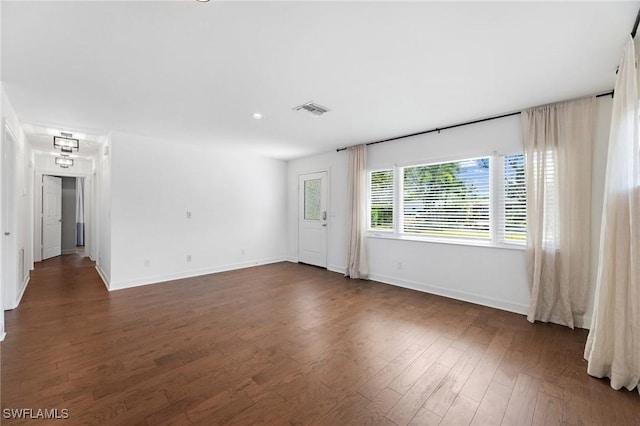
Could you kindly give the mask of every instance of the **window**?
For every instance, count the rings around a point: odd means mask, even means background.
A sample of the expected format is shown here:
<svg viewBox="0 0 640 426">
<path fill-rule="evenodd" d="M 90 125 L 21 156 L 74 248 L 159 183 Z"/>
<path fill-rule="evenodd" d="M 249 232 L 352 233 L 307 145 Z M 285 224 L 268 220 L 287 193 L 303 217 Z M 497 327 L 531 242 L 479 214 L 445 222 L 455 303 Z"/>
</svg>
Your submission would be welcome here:
<svg viewBox="0 0 640 426">
<path fill-rule="evenodd" d="M 369 229 L 374 232 L 386 231 L 378 235 L 393 238 L 418 238 L 456 241 L 465 244 L 500 245 L 523 245 L 526 240 L 526 196 L 524 162 L 523 153 L 504 156 L 488 156 L 454 161 L 402 167 L 369 172 Z"/>
<path fill-rule="evenodd" d="M 422 234 L 434 236 L 479 239 L 489 239 L 490 235 L 489 158 L 486 157 L 455 162 L 443 163 L 403 168 L 403 214 L 404 232 L 410 234 Z"/>
<path fill-rule="evenodd" d="M 504 157 L 504 224 L 501 237 L 505 242 L 524 243 L 526 240 L 526 194 L 525 179 L 524 158 L 523 154 L 508 155 Z"/>
<path fill-rule="evenodd" d="M 321 179 L 304 180 L 304 220 L 320 220 L 320 201 Z"/>
<path fill-rule="evenodd" d="M 394 187 L 394 181 L 393 170 L 383 170 L 370 172 L 370 229 L 375 230 L 393 230 L 393 209 Z"/>
</svg>

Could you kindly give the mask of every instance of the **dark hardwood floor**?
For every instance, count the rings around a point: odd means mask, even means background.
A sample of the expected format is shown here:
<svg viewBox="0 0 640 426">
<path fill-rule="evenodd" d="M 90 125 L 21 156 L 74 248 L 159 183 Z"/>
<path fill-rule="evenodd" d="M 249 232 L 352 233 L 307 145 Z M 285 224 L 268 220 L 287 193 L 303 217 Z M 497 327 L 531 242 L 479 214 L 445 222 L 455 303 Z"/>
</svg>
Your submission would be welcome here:
<svg viewBox="0 0 640 426">
<path fill-rule="evenodd" d="M 373 282 L 352 281 L 321 269 L 287 262 L 108 293 L 89 260 L 73 254 L 38 263 L 19 309 L 6 313 L 7 338 L 2 344 L 2 408 L 68 408 L 70 419 L 53 424 L 256 424 L 413 424 L 542 425 L 565 424 L 640 424 L 640 399 L 637 392 L 613 391 L 606 381 L 588 377 L 582 355 L 587 332 L 547 324 L 529 324 L 523 316 Z M 24 421 L 3 421 L 15 425 Z"/>
</svg>

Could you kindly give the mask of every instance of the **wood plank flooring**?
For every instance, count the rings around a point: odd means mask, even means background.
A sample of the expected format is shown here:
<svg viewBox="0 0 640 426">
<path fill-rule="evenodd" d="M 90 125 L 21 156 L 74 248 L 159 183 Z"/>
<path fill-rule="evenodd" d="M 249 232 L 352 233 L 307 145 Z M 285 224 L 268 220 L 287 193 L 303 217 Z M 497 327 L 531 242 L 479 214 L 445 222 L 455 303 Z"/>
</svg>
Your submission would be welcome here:
<svg viewBox="0 0 640 426">
<path fill-rule="evenodd" d="M 587 332 L 553 325 L 528 323 L 523 316 L 373 282 L 347 280 L 340 275 L 309 266 L 281 263 L 108 293 L 88 259 L 72 254 L 39 263 L 19 308 L 6 314 L 7 339 L 2 343 L 2 408 L 68 408 L 70 419 L 55 424 L 170 425 L 257 424 L 503 425 L 636 425 L 640 424 L 640 399 L 637 392 L 611 391 L 607 381 L 588 377 L 582 355 Z M 5 424 L 27 424 L 25 420 L 4 420 Z"/>
</svg>

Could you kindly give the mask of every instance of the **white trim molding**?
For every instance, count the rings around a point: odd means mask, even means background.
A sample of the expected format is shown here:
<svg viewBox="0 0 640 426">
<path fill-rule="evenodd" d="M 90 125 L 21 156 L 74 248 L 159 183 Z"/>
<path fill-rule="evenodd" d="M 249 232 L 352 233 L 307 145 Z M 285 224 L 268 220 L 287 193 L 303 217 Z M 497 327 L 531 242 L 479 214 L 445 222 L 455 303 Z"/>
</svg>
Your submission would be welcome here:
<svg viewBox="0 0 640 426">
<path fill-rule="evenodd" d="M 199 269 L 153 276 L 121 281 L 112 282 L 108 287 L 109 291 L 113 291 L 147 285 L 156 284 L 169 281 L 188 278 L 205 275 L 234 270 L 287 261 L 286 256 L 281 257 L 262 259 L 251 261 L 222 265 Z"/>
<path fill-rule="evenodd" d="M 502 310 L 519 314 L 526 315 L 528 311 L 528 306 L 523 304 L 516 303 L 504 300 L 491 298 L 474 294 L 427 284 L 419 282 L 401 279 L 379 274 L 370 274 L 369 278 L 374 281 L 397 286 L 427 293 L 441 296 Z"/>
<path fill-rule="evenodd" d="M 330 271 L 339 273 L 344 275 L 346 272 L 346 266 L 342 266 L 333 264 L 329 264 L 327 268 Z"/>
<path fill-rule="evenodd" d="M 17 308 L 18 307 L 25 292 L 29 282 L 30 282 L 30 273 L 27 273 L 24 280 L 23 281 L 21 289 L 19 294 L 16 300 L 15 305 L 13 309 Z"/>
<path fill-rule="evenodd" d="M 96 264 L 95 268 L 104 284 L 107 290 L 110 291 L 110 280 L 108 274 L 107 274 L 101 269 L 100 265 Z"/>
</svg>

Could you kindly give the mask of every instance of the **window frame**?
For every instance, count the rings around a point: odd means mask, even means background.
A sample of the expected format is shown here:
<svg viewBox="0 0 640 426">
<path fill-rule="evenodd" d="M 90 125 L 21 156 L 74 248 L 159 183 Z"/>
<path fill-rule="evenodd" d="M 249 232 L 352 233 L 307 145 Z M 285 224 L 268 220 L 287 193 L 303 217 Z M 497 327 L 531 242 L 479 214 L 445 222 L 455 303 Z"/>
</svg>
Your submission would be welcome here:
<svg viewBox="0 0 640 426">
<path fill-rule="evenodd" d="M 502 238 L 505 230 L 500 228 L 505 225 L 504 192 L 504 165 L 505 157 L 516 154 L 524 154 L 520 151 L 503 154 L 493 153 L 477 153 L 469 155 L 423 161 L 407 162 L 400 165 L 395 164 L 391 167 L 376 167 L 367 171 L 367 235 L 371 238 L 390 239 L 411 241 L 497 248 L 519 250 L 524 250 L 527 242 L 511 241 Z M 445 236 L 424 235 L 404 232 L 404 168 L 426 166 L 447 163 L 453 163 L 489 157 L 489 238 L 485 239 Z M 390 170 L 393 172 L 393 220 L 392 229 L 386 230 L 371 229 L 371 173 Z"/>
<path fill-rule="evenodd" d="M 526 231 L 527 227 L 526 222 L 526 169 L 523 177 L 524 181 L 522 183 L 524 187 L 525 195 L 525 204 L 524 208 L 525 220 L 525 238 L 522 240 L 509 240 L 506 238 L 507 230 L 506 199 L 506 176 L 504 168 L 507 157 L 518 155 L 522 155 L 523 169 L 526 165 L 526 163 L 523 152 L 514 152 L 498 156 L 500 160 L 500 167 L 502 167 L 502 172 L 500 176 L 498 176 L 500 188 L 499 200 L 501 209 L 504 214 L 498 218 L 498 222 L 496 228 L 497 234 L 496 239 L 502 244 L 512 245 L 526 247 Z"/>
<path fill-rule="evenodd" d="M 393 167 L 371 169 L 367 171 L 367 181 L 366 186 L 367 190 L 366 199 L 367 204 L 366 208 L 367 216 L 367 231 L 370 233 L 374 233 L 395 234 L 397 227 L 397 205 L 398 207 L 397 198 L 397 171 L 395 166 Z M 391 229 L 372 229 L 371 216 L 372 203 L 371 196 L 372 196 L 371 187 L 372 179 L 371 181 L 372 173 L 381 172 L 384 171 L 392 171 L 392 220 Z"/>
<path fill-rule="evenodd" d="M 490 192 L 491 186 L 491 174 L 492 160 L 491 156 L 483 156 L 473 157 L 450 161 L 441 161 L 424 164 L 420 164 L 402 167 L 399 171 L 402 175 L 403 183 L 402 187 L 403 191 L 402 202 L 399 208 L 404 221 L 405 215 L 406 201 L 404 196 L 405 184 L 404 186 L 405 170 L 424 167 L 435 166 L 446 164 L 460 164 L 465 162 L 481 160 L 486 158 L 489 162 L 489 168 L 487 174 L 488 197 L 487 204 L 487 238 L 476 238 L 468 236 L 460 236 L 446 235 L 441 237 L 425 232 L 424 234 L 417 232 L 408 232 L 403 225 L 398 231 L 403 235 L 425 237 L 440 239 L 440 238 L 466 241 L 467 240 L 485 242 L 491 240 L 491 196 Z M 442 228 L 445 229 L 449 227 L 450 222 L 442 221 Z M 467 229 L 467 231 L 476 231 L 472 229 Z M 453 228 L 449 231 L 453 232 Z"/>
</svg>

